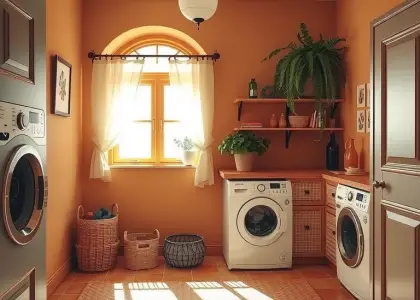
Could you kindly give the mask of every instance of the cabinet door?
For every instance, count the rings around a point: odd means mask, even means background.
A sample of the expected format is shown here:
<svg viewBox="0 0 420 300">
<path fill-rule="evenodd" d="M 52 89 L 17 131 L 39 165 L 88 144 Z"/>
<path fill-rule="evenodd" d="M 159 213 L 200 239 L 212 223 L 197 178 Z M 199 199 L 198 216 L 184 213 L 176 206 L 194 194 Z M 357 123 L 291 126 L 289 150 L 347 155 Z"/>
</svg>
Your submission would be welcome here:
<svg viewBox="0 0 420 300">
<path fill-rule="evenodd" d="M 324 207 L 320 206 L 295 206 L 293 213 L 293 257 L 324 257 L 324 243 L 323 245 L 324 237 Z"/>
<path fill-rule="evenodd" d="M 326 257 L 329 261 L 335 265 L 336 263 L 336 219 L 335 214 L 331 213 L 332 209 L 328 208 L 326 210 L 325 217 L 326 215 L 325 222 L 325 251 Z"/>
</svg>

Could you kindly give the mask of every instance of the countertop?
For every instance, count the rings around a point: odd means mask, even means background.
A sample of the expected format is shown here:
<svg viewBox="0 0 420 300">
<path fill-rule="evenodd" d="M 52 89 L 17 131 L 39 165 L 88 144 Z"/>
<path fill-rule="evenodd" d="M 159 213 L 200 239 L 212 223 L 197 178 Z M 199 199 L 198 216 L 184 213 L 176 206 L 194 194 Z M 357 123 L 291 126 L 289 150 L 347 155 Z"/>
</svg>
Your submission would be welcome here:
<svg viewBox="0 0 420 300">
<path fill-rule="evenodd" d="M 340 175 L 333 173 L 327 170 L 314 170 L 261 170 L 249 172 L 241 172 L 234 170 L 220 170 L 219 173 L 221 177 L 228 180 L 243 179 L 277 179 L 281 178 L 290 179 L 314 179 L 318 178 L 354 187 L 367 191 L 371 190 L 370 183 L 369 174 L 361 175 L 358 176 Z"/>
</svg>

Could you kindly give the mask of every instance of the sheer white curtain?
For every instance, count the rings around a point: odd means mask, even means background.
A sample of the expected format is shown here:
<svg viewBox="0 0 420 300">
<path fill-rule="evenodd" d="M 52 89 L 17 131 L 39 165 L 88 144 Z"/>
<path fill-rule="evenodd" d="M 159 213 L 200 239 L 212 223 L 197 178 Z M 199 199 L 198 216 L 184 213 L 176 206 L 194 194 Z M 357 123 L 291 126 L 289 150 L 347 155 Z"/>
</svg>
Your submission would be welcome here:
<svg viewBox="0 0 420 300">
<path fill-rule="evenodd" d="M 171 87 L 178 88 L 184 92 L 181 93 L 180 102 L 185 107 L 181 120 L 183 132 L 186 136 L 190 137 L 198 150 L 198 159 L 196 168 L 194 185 L 200 187 L 214 184 L 214 177 L 213 160 L 211 148 L 213 140 L 212 134 L 214 110 L 214 80 L 213 61 L 209 60 L 199 60 L 191 59 L 187 61 L 183 61 L 172 59 L 170 61 L 170 83 Z"/>
<path fill-rule="evenodd" d="M 144 64 L 144 60 L 135 61 L 117 60 L 98 60 L 93 62 L 92 80 L 91 87 L 92 129 L 94 148 L 91 161 L 90 174 L 90 179 L 101 179 L 105 181 L 111 181 L 111 174 L 108 162 L 108 151 L 112 149 L 117 143 L 119 135 L 123 130 L 133 119 L 132 115 L 133 111 L 134 98 L 141 79 Z"/>
</svg>

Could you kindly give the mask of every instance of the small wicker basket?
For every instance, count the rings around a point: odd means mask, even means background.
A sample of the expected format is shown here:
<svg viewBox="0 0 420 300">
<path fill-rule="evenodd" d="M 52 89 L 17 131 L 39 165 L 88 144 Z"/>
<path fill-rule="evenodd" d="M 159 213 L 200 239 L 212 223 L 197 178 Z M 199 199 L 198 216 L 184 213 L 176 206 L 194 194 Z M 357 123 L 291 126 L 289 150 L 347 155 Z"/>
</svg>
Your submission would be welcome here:
<svg viewBox="0 0 420 300">
<path fill-rule="evenodd" d="M 90 272 L 94 272 L 107 271 L 115 266 L 117 256 L 119 241 L 111 245 L 98 247 L 93 247 L 80 245 L 76 245 L 76 249 L 77 259 L 78 268 L 82 271 Z"/>
<path fill-rule="evenodd" d="M 82 206 L 83 205 L 79 205 L 77 215 L 77 227 L 78 229 L 77 244 L 86 247 L 97 247 L 108 246 L 113 244 L 118 241 L 118 224 L 119 210 L 117 204 L 112 204 L 112 213 L 114 217 L 107 219 L 84 219 L 84 210 Z"/>
<path fill-rule="evenodd" d="M 290 125 L 293 128 L 304 128 L 308 127 L 310 119 L 310 117 L 308 116 L 290 116 L 288 117 Z"/>
<path fill-rule="evenodd" d="M 159 265 L 158 256 L 158 248 L 160 235 L 159 231 L 155 228 L 155 233 L 130 233 L 129 235 L 127 231 L 124 232 L 124 254 L 126 262 L 126 268 L 133 270 L 139 270 L 155 268 Z"/>
</svg>

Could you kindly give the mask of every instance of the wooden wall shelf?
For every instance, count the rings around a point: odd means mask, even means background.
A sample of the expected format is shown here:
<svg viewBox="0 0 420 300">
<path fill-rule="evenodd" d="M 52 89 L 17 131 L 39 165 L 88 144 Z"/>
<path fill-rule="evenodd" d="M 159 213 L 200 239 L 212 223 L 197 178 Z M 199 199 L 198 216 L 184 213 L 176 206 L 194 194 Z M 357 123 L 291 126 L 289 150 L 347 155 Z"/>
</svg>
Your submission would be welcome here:
<svg viewBox="0 0 420 300">
<path fill-rule="evenodd" d="M 247 131 L 322 131 L 320 130 L 329 131 L 342 131 L 345 129 L 343 128 L 323 128 L 325 129 L 319 128 L 234 128 L 235 131 L 240 131 L 238 130 Z"/>
<path fill-rule="evenodd" d="M 293 131 L 331 131 L 343 131 L 343 128 L 323 128 L 325 129 L 317 128 L 291 128 L 289 123 L 288 118 L 290 114 L 290 109 L 287 105 L 288 100 L 284 98 L 236 98 L 233 103 L 238 105 L 237 116 L 238 121 L 242 120 L 241 119 L 242 109 L 244 103 L 253 104 L 286 104 L 286 120 L 287 124 L 286 128 L 234 128 L 234 130 L 261 131 L 286 131 L 286 139 L 285 144 L 286 148 L 288 148 L 291 136 Z M 311 98 L 304 98 L 295 100 L 295 105 L 304 104 L 315 104 L 315 99 Z M 331 100 L 322 100 L 323 103 L 342 103 L 345 99 L 338 99 L 333 101 Z"/>
</svg>

